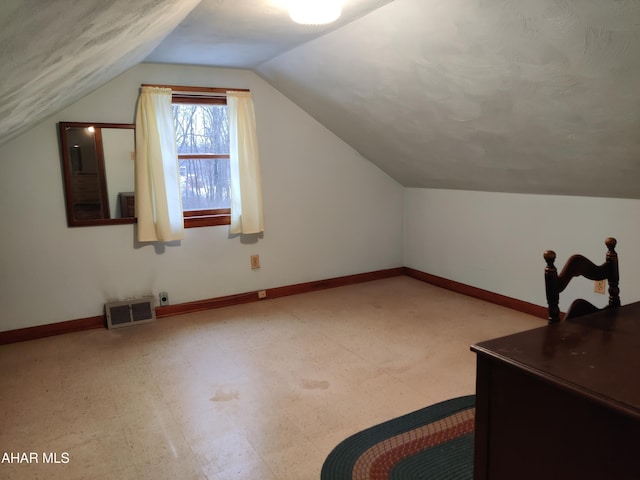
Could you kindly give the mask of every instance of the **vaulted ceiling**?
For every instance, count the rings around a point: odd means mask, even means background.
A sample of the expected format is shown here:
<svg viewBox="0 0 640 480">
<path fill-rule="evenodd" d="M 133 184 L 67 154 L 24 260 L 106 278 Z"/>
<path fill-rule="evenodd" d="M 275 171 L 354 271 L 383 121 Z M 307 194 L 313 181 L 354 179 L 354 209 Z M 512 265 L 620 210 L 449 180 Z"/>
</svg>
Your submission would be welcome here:
<svg viewBox="0 0 640 480">
<path fill-rule="evenodd" d="M 3 0 L 0 7 L 0 142 L 6 141 L 142 61 L 250 68 L 404 186 L 566 195 L 640 198 L 640 0 L 346 0 L 341 20 L 326 27 L 302 27 L 289 21 L 284 0 L 97 0 L 42 2 Z"/>
</svg>

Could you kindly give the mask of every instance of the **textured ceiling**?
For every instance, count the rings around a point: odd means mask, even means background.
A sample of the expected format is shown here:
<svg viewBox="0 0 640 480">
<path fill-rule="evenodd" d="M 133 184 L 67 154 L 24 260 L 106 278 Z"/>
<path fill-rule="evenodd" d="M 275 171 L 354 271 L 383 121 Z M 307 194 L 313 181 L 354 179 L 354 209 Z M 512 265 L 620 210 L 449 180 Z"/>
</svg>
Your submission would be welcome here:
<svg viewBox="0 0 640 480">
<path fill-rule="evenodd" d="M 289 0 L 70 0 L 0 0 L 0 108 L 0 144 L 31 127 L 39 121 L 69 105 L 142 61 L 246 68 L 250 68 L 294 47 L 344 25 L 392 0 L 346 0 L 341 18 L 332 24 L 324 26 L 300 26 L 290 20 L 286 7 Z"/>
<path fill-rule="evenodd" d="M 166 35 L 174 29 L 200 0 L 111 0 L 106 2 L 99 0 L 52 0 L 1 0 L 0 5 L 0 140 L 0 144 L 79 99 L 143 60 Z"/>
<path fill-rule="evenodd" d="M 302 27 L 289 22 L 282 0 L 123 0 L 43 1 L 3 0 L 0 6 L 0 144 L 66 106 L 142 60 L 158 62 L 251 68 L 395 179 L 406 186 L 552 194 L 640 198 L 640 0 L 346 0 L 342 20 L 328 27 Z"/>
<path fill-rule="evenodd" d="M 612 197 L 640 198 L 640 1 L 477 0 L 397 0 L 352 23 L 259 66 L 257 72 L 365 156 L 406 186 Z"/>
<path fill-rule="evenodd" d="M 171 63 L 229 67 L 251 68 L 310 40 L 342 26 L 391 1 L 392 0 L 345 0 L 341 18 L 331 24 L 322 26 L 305 26 L 296 24 L 290 20 L 286 7 L 290 0 L 203 0 L 200 4 L 147 58 L 146 62 Z"/>
</svg>

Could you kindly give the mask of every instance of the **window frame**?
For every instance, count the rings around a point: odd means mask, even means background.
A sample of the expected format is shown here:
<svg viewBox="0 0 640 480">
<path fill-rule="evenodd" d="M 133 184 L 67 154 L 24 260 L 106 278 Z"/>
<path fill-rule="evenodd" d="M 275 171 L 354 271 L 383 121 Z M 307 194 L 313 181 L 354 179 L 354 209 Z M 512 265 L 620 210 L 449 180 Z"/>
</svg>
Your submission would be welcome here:
<svg viewBox="0 0 640 480">
<path fill-rule="evenodd" d="M 193 228 L 223 225 L 230 225 L 231 221 L 231 208 L 222 208 L 220 209 L 183 210 L 183 216 L 184 228 Z M 226 90 L 222 93 L 217 89 L 204 89 L 207 90 L 215 90 L 216 95 L 204 95 L 200 91 L 192 93 L 182 92 L 172 88 L 172 104 L 196 104 L 205 105 L 209 104 L 220 105 L 227 105 L 226 96 Z M 212 159 L 221 158 L 225 158 L 230 161 L 230 154 L 179 154 L 177 159 L 198 159 L 207 158 Z"/>
</svg>

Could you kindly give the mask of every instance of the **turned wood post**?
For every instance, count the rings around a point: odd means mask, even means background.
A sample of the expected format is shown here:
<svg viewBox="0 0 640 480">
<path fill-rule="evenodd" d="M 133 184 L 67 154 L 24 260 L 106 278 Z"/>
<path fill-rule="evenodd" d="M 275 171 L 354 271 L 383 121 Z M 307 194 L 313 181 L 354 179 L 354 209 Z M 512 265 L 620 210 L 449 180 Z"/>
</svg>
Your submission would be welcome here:
<svg viewBox="0 0 640 480">
<path fill-rule="evenodd" d="M 607 246 L 608 250 L 606 254 L 606 263 L 609 269 L 609 278 L 608 276 L 609 286 L 608 290 L 609 296 L 609 300 L 608 307 L 616 307 L 621 306 L 619 294 L 619 274 L 618 257 L 615 248 L 617 244 L 617 239 L 610 237 L 605 240 L 605 245 Z"/>
<path fill-rule="evenodd" d="M 545 251 L 543 256 L 546 262 L 545 273 L 545 286 L 549 317 L 548 315 L 549 323 L 554 323 L 560 321 L 559 298 L 559 288 L 558 273 L 554 264 L 556 257 L 556 253 L 551 250 Z"/>
</svg>

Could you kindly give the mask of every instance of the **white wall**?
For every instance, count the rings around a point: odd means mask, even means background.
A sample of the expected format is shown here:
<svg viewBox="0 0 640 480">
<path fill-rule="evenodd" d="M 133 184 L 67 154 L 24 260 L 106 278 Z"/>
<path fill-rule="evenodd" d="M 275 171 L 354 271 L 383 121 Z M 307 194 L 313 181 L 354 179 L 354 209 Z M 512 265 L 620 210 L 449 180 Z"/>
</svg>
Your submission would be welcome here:
<svg viewBox="0 0 640 480">
<path fill-rule="evenodd" d="M 0 240 L 0 331 L 102 315 L 104 302 L 167 291 L 174 304 L 321 279 L 402 266 L 403 208 L 403 188 L 252 72 L 241 70 L 142 64 L 130 70 L 102 88 L 0 147 L 3 174 L 0 180 L 0 220 L 4 228 Z M 250 88 L 254 98 L 261 159 L 266 231 L 261 239 L 228 238 L 228 226 L 187 229 L 185 239 L 178 245 L 155 246 L 136 244 L 133 225 L 67 228 L 56 123 L 62 121 L 133 123 L 139 84 L 148 83 Z M 248 256 L 256 253 L 261 256 L 261 270 L 251 271 Z"/>
<path fill-rule="evenodd" d="M 613 236 L 618 240 L 621 298 L 623 304 L 640 300 L 640 250 L 637 245 L 640 234 L 640 200 L 494 193 L 427 189 L 405 189 L 405 266 L 546 307 L 543 252 L 549 248 L 557 253 L 556 266 L 560 269 L 571 254 L 581 253 L 599 264 L 604 262 L 606 250 L 604 243 L 606 237 Z M 570 300 L 578 294 L 593 291 L 593 284 L 583 279 L 579 282 L 570 284 L 565 295 L 561 295 L 561 309 L 565 310 Z M 606 305 L 606 296 L 589 293 L 586 297 L 599 306 Z"/>
</svg>

